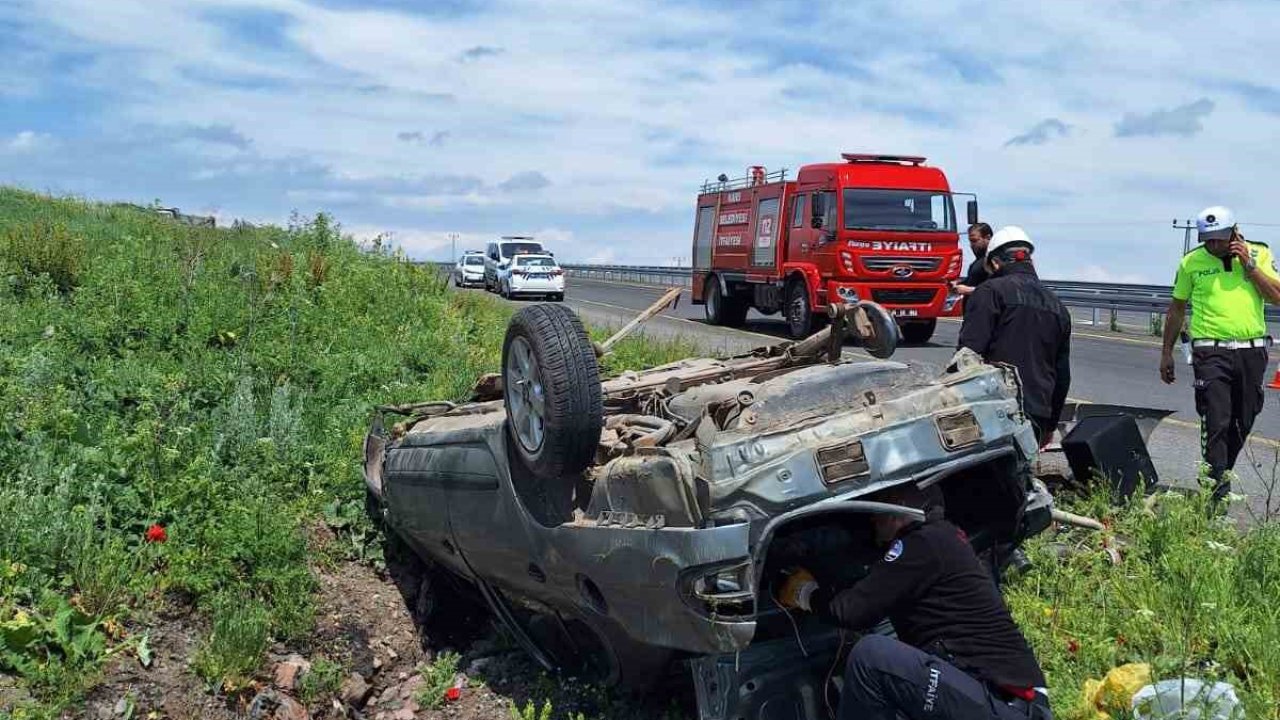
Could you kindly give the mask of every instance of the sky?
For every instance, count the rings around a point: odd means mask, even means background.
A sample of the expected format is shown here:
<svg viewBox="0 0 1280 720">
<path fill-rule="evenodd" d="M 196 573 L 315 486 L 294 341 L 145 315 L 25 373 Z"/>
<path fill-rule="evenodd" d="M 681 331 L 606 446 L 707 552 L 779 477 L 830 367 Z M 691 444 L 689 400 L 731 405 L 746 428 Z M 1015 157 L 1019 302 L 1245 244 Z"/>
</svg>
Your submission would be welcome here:
<svg viewBox="0 0 1280 720">
<path fill-rule="evenodd" d="M 1250 239 L 1280 243 L 1275 177 L 1280 164 L 1280 2 L 928 2 L 693 0 L 617 3 L 591 1 L 355 0 L 0 0 L 0 182 L 57 194 L 177 206 L 185 212 L 284 224 L 292 212 L 330 212 L 355 236 L 387 235 L 415 258 L 447 259 L 454 234 L 459 252 L 500 234 L 536 234 L 564 260 L 648 264 L 688 262 L 697 186 L 721 173 L 740 177 L 751 164 L 777 169 L 838 160 L 841 152 L 918 153 L 946 171 L 954 190 L 978 193 L 984 221 L 1024 226 L 1036 241 L 1041 274 L 1057 279 L 1168 283 L 1182 251 L 1183 233 L 1170 226 L 1209 205 L 1230 205 Z"/>
</svg>

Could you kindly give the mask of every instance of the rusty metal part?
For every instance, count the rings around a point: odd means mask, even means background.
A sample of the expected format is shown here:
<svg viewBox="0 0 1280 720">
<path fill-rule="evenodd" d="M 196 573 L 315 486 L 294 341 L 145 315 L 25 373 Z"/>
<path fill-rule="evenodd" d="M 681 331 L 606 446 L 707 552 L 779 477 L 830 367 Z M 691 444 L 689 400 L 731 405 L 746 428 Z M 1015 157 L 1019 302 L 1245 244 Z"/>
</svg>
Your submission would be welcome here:
<svg viewBox="0 0 1280 720">
<path fill-rule="evenodd" d="M 636 448 L 654 447 L 663 443 L 675 433 L 676 427 L 672 422 L 659 417 L 644 415 L 624 414 L 609 416 L 606 420 L 605 429 L 617 433 L 617 439 L 610 449 L 621 451 Z"/>
<path fill-rule="evenodd" d="M 1055 508 L 1051 511 L 1051 518 L 1058 522 L 1082 528 L 1098 531 L 1105 531 L 1105 526 L 1100 522 L 1088 517 L 1075 514 Z"/>
<path fill-rule="evenodd" d="M 633 332 L 650 319 L 669 306 L 674 307 L 683 289 L 677 287 L 670 289 L 651 305 L 605 341 L 593 346 L 598 357 L 610 352 L 615 344 Z"/>
</svg>

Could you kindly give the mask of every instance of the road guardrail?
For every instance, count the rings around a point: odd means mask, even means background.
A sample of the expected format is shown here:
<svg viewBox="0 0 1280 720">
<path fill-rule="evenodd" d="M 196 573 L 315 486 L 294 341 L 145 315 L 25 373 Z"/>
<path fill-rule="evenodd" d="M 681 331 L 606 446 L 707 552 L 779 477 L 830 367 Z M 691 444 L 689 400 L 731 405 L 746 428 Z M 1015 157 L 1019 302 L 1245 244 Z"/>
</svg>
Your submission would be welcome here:
<svg viewBox="0 0 1280 720">
<path fill-rule="evenodd" d="M 1095 310 L 1093 322 L 1099 324 L 1098 311 L 1144 313 L 1161 316 L 1167 309 L 1173 289 L 1169 286 L 1062 280 L 1044 280 L 1045 284 L 1068 306 Z M 568 277 L 659 286 L 691 286 L 692 268 L 677 266 L 658 266 L 561 263 Z M 1280 308 L 1268 306 L 1266 312 L 1267 322 L 1280 322 Z"/>
</svg>

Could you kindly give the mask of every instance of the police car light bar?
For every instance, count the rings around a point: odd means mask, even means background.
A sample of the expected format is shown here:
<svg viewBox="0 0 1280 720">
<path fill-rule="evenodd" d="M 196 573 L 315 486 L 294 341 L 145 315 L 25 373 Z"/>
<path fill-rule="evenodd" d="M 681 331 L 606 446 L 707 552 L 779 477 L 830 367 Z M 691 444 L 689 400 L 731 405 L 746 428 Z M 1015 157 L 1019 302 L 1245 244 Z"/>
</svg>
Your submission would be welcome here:
<svg viewBox="0 0 1280 720">
<path fill-rule="evenodd" d="M 926 158 L 922 156 L 908 156 L 876 154 L 843 153 L 842 158 L 851 163 L 858 162 L 905 162 L 915 165 L 919 165 L 925 162 Z"/>
</svg>

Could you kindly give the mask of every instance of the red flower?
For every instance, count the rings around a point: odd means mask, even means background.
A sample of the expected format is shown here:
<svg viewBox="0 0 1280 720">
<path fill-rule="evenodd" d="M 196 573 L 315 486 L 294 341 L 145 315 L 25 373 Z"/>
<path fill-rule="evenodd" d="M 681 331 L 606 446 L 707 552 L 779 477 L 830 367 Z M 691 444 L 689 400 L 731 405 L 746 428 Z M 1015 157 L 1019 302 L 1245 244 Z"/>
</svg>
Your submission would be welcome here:
<svg viewBox="0 0 1280 720">
<path fill-rule="evenodd" d="M 150 526 L 146 531 L 144 537 L 145 541 L 149 543 L 162 543 L 167 541 L 167 534 L 163 525 L 157 523 Z"/>
<path fill-rule="evenodd" d="M 1079 650 L 1079 646 L 1078 642 L 1074 639 L 1069 639 L 1067 645 L 1067 651 L 1073 655 L 1077 654 Z"/>
<path fill-rule="evenodd" d="M 451 702 L 459 700 L 461 695 L 461 690 L 457 687 L 451 687 L 445 692 L 444 696 L 446 700 Z"/>
<path fill-rule="evenodd" d="M 1118 645 L 1126 645 L 1126 639 L 1124 635 L 1118 634 L 1115 639 Z"/>
</svg>

